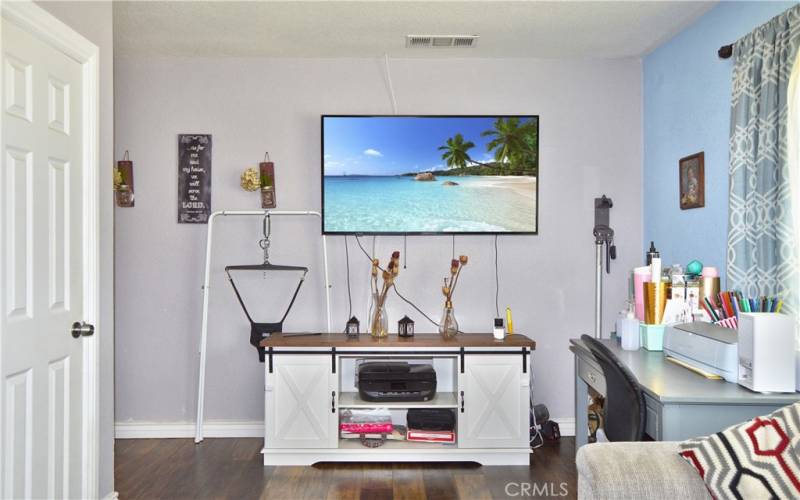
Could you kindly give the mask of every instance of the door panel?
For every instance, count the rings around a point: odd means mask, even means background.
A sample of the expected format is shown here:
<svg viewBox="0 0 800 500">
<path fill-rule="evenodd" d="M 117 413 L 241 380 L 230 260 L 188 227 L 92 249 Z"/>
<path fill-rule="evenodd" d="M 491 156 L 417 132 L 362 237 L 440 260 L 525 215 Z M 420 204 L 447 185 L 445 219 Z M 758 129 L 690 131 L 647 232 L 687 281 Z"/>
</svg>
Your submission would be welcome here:
<svg viewBox="0 0 800 500">
<path fill-rule="evenodd" d="M 7 375 L 5 382 L 5 443 L 6 459 L 4 479 L 5 484 L 4 493 L 4 498 L 30 498 L 32 489 L 32 450 L 33 416 L 32 406 L 33 402 L 32 375 L 32 370 L 28 369 L 18 373 Z"/>
<path fill-rule="evenodd" d="M 276 354 L 273 358 L 273 373 L 267 373 L 266 394 L 266 448 L 330 448 L 338 445 L 338 414 L 334 405 L 335 378 L 331 372 L 331 355 L 284 355 Z"/>
<path fill-rule="evenodd" d="M 33 234 L 33 155 L 31 151 L 6 145 L 6 187 L 4 194 L 6 199 L 7 255 L 6 289 L 9 320 L 32 317 L 33 267 L 33 255 L 31 251 Z"/>
<path fill-rule="evenodd" d="M 4 18 L 2 28 L 2 110 L 3 116 L 0 187 L 0 239 L 2 243 L 0 303 L 1 374 L 5 393 L 0 414 L 5 421 L 0 455 L 4 498 L 82 498 L 84 340 L 70 335 L 71 323 L 85 319 L 84 279 L 91 270 L 84 268 L 84 160 L 88 155 L 84 148 L 83 65 Z"/>
<path fill-rule="evenodd" d="M 69 476 L 70 428 L 70 389 L 71 383 L 70 358 L 66 357 L 50 363 L 48 368 L 49 382 L 49 395 L 48 406 L 50 410 L 48 417 L 48 498 L 69 498 Z"/>
<path fill-rule="evenodd" d="M 69 311 L 70 281 L 70 166 L 68 161 L 52 158 L 48 158 L 49 186 L 49 202 L 50 206 L 49 219 L 49 289 L 50 297 L 49 306 L 52 311 Z"/>
<path fill-rule="evenodd" d="M 458 443 L 460 448 L 520 448 L 529 446 L 528 401 L 528 374 L 522 372 L 521 360 L 518 356 L 504 355 L 465 355 L 465 372 L 459 376 L 459 394 L 463 399 L 463 411 L 458 412 Z"/>
</svg>

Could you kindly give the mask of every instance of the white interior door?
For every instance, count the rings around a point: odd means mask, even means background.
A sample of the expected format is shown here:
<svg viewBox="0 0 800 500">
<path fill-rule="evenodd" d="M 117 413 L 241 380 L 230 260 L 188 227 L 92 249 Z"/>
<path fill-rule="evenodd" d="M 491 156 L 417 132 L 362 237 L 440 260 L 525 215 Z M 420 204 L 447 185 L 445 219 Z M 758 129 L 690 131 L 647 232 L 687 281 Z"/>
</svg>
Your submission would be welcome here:
<svg viewBox="0 0 800 500">
<path fill-rule="evenodd" d="M 463 411 L 458 412 L 458 444 L 460 448 L 525 448 L 529 446 L 528 435 L 529 377 L 527 373 L 523 373 L 520 355 L 465 355 L 465 372 L 459 376 L 459 396 L 463 401 Z"/>
<path fill-rule="evenodd" d="M 331 355 L 282 355 L 278 354 L 273 357 L 273 374 L 267 371 L 265 388 L 266 392 L 265 417 L 266 422 L 265 444 L 267 448 L 329 448 L 336 447 L 338 443 L 338 409 L 336 405 L 336 396 L 335 377 L 331 372 Z"/>
<path fill-rule="evenodd" d="M 4 9 L 2 23 L 2 171 L 0 175 L 0 370 L 3 379 L 0 394 L 0 457 L 2 468 L 0 494 L 5 498 L 85 498 L 96 495 L 86 476 L 91 479 L 96 435 L 94 408 L 96 386 L 92 383 L 96 368 L 94 356 L 95 338 L 89 335 L 91 327 L 73 333 L 73 322 L 94 321 L 97 275 L 95 252 L 96 190 L 89 187 L 96 174 L 96 141 L 90 137 L 96 118 L 86 100 L 96 101 L 96 87 L 86 66 L 52 42 L 51 34 L 38 31 Z M 21 13 L 30 13 L 39 7 L 27 4 Z"/>
</svg>

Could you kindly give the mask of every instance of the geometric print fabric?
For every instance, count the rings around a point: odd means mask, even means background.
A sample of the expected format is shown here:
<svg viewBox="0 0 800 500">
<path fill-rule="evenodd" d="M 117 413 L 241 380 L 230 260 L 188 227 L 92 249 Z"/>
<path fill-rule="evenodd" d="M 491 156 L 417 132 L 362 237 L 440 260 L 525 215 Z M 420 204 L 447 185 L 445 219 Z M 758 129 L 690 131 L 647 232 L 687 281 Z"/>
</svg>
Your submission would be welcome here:
<svg viewBox="0 0 800 500">
<path fill-rule="evenodd" d="M 712 496 L 717 499 L 765 499 L 770 498 L 793 499 L 800 498 L 800 401 L 777 411 L 765 417 L 757 417 L 751 421 L 736 425 L 710 436 L 692 439 L 679 444 L 680 455 L 698 471 Z"/>
<path fill-rule="evenodd" d="M 740 290 L 748 297 L 777 296 L 784 300 L 784 311 L 798 313 L 798 263 L 793 218 L 793 205 L 791 183 L 788 156 L 789 80 L 800 43 L 800 5 L 791 8 L 735 43 L 729 153 L 729 218 L 726 262 L 729 288 Z"/>
</svg>

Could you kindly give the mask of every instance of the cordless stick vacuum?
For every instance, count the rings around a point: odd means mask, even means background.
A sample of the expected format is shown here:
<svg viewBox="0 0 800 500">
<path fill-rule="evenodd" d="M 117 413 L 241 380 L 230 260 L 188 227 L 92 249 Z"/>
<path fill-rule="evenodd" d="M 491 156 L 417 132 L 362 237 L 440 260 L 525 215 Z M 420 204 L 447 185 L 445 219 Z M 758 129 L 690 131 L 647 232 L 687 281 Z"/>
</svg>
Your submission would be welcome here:
<svg viewBox="0 0 800 500">
<path fill-rule="evenodd" d="M 602 285 L 603 263 L 605 257 L 606 272 L 610 274 L 611 260 L 616 259 L 616 248 L 613 243 L 614 231 L 609 225 L 610 217 L 610 210 L 613 206 L 613 201 L 604 195 L 600 198 L 595 198 L 594 202 L 595 210 L 595 222 L 593 233 L 595 240 L 596 259 L 595 292 L 595 320 L 594 337 L 598 339 L 602 337 Z"/>
</svg>

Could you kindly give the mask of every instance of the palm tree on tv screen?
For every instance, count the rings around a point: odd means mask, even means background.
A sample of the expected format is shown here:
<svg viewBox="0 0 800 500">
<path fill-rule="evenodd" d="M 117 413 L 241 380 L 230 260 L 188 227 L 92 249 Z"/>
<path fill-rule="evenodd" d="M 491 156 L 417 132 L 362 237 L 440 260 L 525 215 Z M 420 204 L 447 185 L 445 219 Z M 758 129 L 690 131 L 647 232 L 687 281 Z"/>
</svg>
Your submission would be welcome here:
<svg viewBox="0 0 800 500">
<path fill-rule="evenodd" d="M 506 119 L 497 118 L 494 124 L 494 129 L 485 131 L 480 134 L 485 137 L 494 137 L 487 145 L 487 151 L 494 151 L 495 161 L 508 173 L 515 175 L 535 175 L 537 166 L 536 149 L 538 138 L 536 123 L 532 120 L 521 124 L 519 117 L 510 117 Z"/>
<path fill-rule="evenodd" d="M 446 140 L 446 145 L 437 148 L 441 151 L 444 151 L 442 158 L 446 163 L 449 168 L 462 168 L 473 161 L 467 151 L 476 145 L 470 141 L 465 142 L 462 134 L 458 133 L 453 137 Z"/>
<path fill-rule="evenodd" d="M 522 122 L 519 117 L 496 118 L 492 129 L 481 132 L 481 137 L 491 137 L 490 142 L 486 144 L 487 152 L 493 153 L 494 159 L 488 163 L 477 161 L 471 158 L 468 151 L 476 145 L 472 141 L 466 141 L 461 133 L 457 133 L 446 141 L 446 145 L 439 147 L 439 151 L 445 151 L 442 155 L 451 174 L 458 172 L 476 175 L 511 175 L 536 176 L 538 169 L 538 121 L 534 119 Z"/>
</svg>

